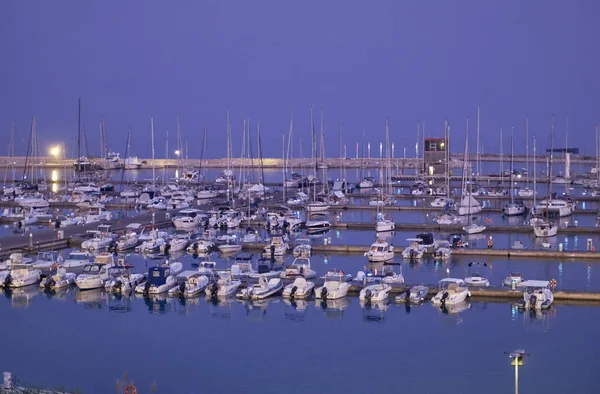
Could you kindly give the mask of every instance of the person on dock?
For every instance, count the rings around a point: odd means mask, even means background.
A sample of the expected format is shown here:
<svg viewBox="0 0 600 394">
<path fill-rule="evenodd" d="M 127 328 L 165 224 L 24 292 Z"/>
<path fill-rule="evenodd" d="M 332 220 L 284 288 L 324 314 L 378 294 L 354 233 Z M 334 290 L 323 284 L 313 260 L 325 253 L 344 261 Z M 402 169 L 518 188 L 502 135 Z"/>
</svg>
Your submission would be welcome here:
<svg viewBox="0 0 600 394">
<path fill-rule="evenodd" d="M 493 243 L 492 236 L 490 236 L 488 240 L 487 245 L 488 249 L 492 249 L 493 247 Z"/>
</svg>

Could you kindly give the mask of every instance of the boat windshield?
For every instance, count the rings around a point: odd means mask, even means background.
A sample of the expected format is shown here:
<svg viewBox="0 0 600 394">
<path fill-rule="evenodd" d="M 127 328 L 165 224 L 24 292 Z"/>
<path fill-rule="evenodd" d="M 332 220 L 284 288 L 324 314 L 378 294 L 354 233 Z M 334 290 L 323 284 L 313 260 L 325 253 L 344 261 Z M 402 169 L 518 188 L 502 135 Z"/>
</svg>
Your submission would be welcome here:
<svg viewBox="0 0 600 394">
<path fill-rule="evenodd" d="M 102 265 L 100 264 L 89 264 L 91 265 L 86 265 L 83 270 L 84 272 L 89 273 L 99 273 L 102 267 Z"/>
<path fill-rule="evenodd" d="M 83 260 L 87 259 L 87 257 L 85 253 L 79 252 L 72 252 L 74 253 L 70 253 L 68 257 L 69 260 Z"/>
</svg>

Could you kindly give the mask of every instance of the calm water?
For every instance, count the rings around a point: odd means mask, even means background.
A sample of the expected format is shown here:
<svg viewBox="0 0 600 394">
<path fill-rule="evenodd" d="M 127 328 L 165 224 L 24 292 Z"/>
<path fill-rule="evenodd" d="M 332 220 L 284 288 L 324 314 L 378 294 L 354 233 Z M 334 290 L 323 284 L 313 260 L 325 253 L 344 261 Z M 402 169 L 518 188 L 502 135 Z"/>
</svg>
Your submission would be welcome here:
<svg viewBox="0 0 600 394">
<path fill-rule="evenodd" d="M 432 393 L 450 389 L 458 393 L 512 393 L 514 373 L 504 352 L 524 347 L 531 355 L 520 370 L 520 392 L 562 393 L 567 392 L 592 393 L 600 391 L 600 378 L 594 373 L 600 366 L 595 347 L 588 344 L 596 337 L 600 318 L 600 308 L 558 305 L 546 313 L 519 313 L 508 303 L 471 303 L 470 308 L 458 313 L 444 314 L 428 304 L 407 309 L 405 305 L 388 305 L 370 309 L 361 307 L 357 297 L 322 305 L 313 301 L 293 305 L 277 299 L 259 304 L 248 304 L 230 300 L 215 305 L 202 298 L 185 302 L 167 299 L 146 300 L 135 298 L 118 300 L 93 291 L 83 294 L 73 291 L 52 298 L 34 291 L 16 291 L 12 298 L 0 297 L 0 313 L 3 318 L 0 334 L 4 358 L 0 358 L 0 368 L 12 371 L 27 382 L 76 387 L 87 393 L 114 393 L 115 381 L 126 371 L 135 381 L 139 392 L 148 392 L 153 381 L 161 393 L 257 392 L 280 393 L 330 392 L 335 393 L 364 392 L 394 393 L 409 391 Z"/>
</svg>

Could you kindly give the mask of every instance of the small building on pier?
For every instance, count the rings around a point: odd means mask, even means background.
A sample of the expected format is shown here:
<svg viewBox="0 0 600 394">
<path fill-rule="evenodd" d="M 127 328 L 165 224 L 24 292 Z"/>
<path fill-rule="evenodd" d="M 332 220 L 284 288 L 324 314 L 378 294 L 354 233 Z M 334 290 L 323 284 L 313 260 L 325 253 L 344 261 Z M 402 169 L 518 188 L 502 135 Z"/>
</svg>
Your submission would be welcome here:
<svg viewBox="0 0 600 394">
<path fill-rule="evenodd" d="M 440 175 L 445 173 L 448 156 L 448 144 L 446 138 L 424 138 L 424 164 L 423 173 L 427 175 Z"/>
</svg>

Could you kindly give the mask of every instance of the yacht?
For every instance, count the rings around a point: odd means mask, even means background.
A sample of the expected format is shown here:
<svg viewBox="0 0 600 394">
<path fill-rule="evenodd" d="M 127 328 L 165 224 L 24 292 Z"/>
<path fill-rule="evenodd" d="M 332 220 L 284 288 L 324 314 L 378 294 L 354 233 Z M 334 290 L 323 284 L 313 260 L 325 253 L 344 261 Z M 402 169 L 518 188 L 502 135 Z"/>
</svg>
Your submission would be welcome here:
<svg viewBox="0 0 600 394">
<path fill-rule="evenodd" d="M 444 197 L 436 197 L 431 201 L 430 206 L 434 208 L 452 208 L 454 205 L 454 201 L 452 198 Z"/>
<path fill-rule="evenodd" d="M 297 277 L 294 282 L 289 284 L 284 288 L 283 293 L 283 298 L 305 299 L 311 296 L 313 291 L 315 287 L 315 284 L 306 280 L 305 278 L 301 277 Z"/>
<path fill-rule="evenodd" d="M 79 251 L 74 251 L 70 252 L 67 258 L 60 265 L 68 271 L 79 271 L 83 269 L 83 267 L 91 262 L 93 256 L 89 251 L 85 250 L 81 250 Z"/>
<path fill-rule="evenodd" d="M 174 235 L 164 244 L 160 248 L 161 252 L 164 253 L 175 252 L 185 250 L 189 242 L 189 237 L 184 235 Z"/>
<path fill-rule="evenodd" d="M 136 247 L 138 243 L 138 236 L 136 232 L 131 231 L 124 234 L 119 237 L 117 241 L 117 250 L 121 251 L 131 249 Z"/>
<path fill-rule="evenodd" d="M 470 235 L 477 234 L 481 233 L 486 230 L 486 226 L 484 225 L 479 224 L 475 223 L 471 223 L 462 227 L 463 231 Z"/>
<path fill-rule="evenodd" d="M 410 288 L 409 297 L 409 301 L 412 303 L 417 304 L 423 302 L 427 297 L 429 293 L 429 287 L 428 287 L 424 285 L 415 285 L 417 286 L 413 286 Z"/>
<path fill-rule="evenodd" d="M 34 260 L 31 264 L 33 268 L 45 271 L 49 270 L 55 265 L 62 262 L 62 258 L 59 253 L 60 252 L 54 251 L 48 252 L 39 252 L 35 261 Z"/>
<path fill-rule="evenodd" d="M 506 204 L 503 208 L 503 214 L 509 216 L 516 216 L 525 214 L 526 210 L 526 208 L 522 201 L 513 201 L 515 202 L 510 202 Z"/>
<path fill-rule="evenodd" d="M 549 237 L 556 236 L 558 231 L 558 226 L 552 222 L 548 221 L 542 219 L 537 221 L 533 228 L 535 237 Z"/>
<path fill-rule="evenodd" d="M 379 239 L 374 243 L 372 244 L 368 252 L 364 254 L 370 262 L 383 262 L 394 259 L 394 247 L 387 242 Z"/>
<path fill-rule="evenodd" d="M 146 274 L 138 273 L 131 273 L 128 269 L 119 276 L 111 277 L 105 282 L 105 291 L 109 293 L 116 293 L 127 294 L 131 292 L 139 285 L 146 281 Z"/>
<path fill-rule="evenodd" d="M 564 217 L 573 214 L 574 210 L 574 205 L 572 201 L 563 199 L 546 199 L 537 203 L 535 209 L 540 212 L 544 212 L 546 210 L 550 212 L 558 212 L 559 217 Z"/>
<path fill-rule="evenodd" d="M 435 260 L 441 260 L 448 259 L 451 255 L 452 251 L 450 242 L 446 240 L 436 240 L 434 249 L 433 254 Z"/>
<path fill-rule="evenodd" d="M 387 219 L 382 215 L 381 219 L 376 222 L 376 232 L 385 232 L 394 231 L 395 229 L 395 223 L 393 220 Z"/>
<path fill-rule="evenodd" d="M 307 204 L 306 207 L 307 212 L 311 213 L 318 212 L 322 212 L 327 211 L 330 207 L 330 206 L 327 202 L 319 201 L 314 201 Z"/>
<path fill-rule="evenodd" d="M 361 189 L 373 188 L 374 186 L 374 177 L 365 177 L 362 181 L 361 180 L 357 186 L 357 187 Z"/>
<path fill-rule="evenodd" d="M 424 253 L 424 248 L 421 244 L 422 241 L 421 238 L 408 238 L 409 245 L 403 250 L 402 255 L 404 259 L 409 259 L 413 260 L 422 258 Z"/>
<path fill-rule="evenodd" d="M 514 284 L 515 288 L 521 286 L 521 283 L 525 281 L 525 280 L 520 273 L 515 272 L 511 272 L 503 281 L 502 283 L 504 286 L 508 286 L 512 287 Z"/>
<path fill-rule="evenodd" d="M 520 286 L 525 288 L 523 299 L 519 302 L 519 307 L 526 310 L 533 309 L 548 309 L 553 302 L 553 295 L 550 286 L 550 282 L 539 280 L 528 280 L 521 282 Z"/>
<path fill-rule="evenodd" d="M 324 220 L 308 220 L 305 225 L 308 233 L 315 233 L 324 232 L 330 229 L 331 225 L 330 221 Z"/>
<path fill-rule="evenodd" d="M 202 239 L 197 239 L 199 240 L 192 241 L 190 245 L 187 248 L 187 252 L 190 253 L 196 254 L 201 253 L 206 253 L 210 250 L 215 246 L 213 242 L 208 240 Z"/>
<path fill-rule="evenodd" d="M 464 280 L 455 278 L 446 278 L 439 281 L 439 291 L 431 300 L 432 303 L 437 306 L 455 305 L 465 301 L 470 294 L 467 286 Z"/>
<path fill-rule="evenodd" d="M 285 242 L 282 236 L 272 236 L 270 244 L 265 246 L 263 250 L 263 257 L 267 258 L 284 256 L 289 248 L 288 242 Z"/>
<path fill-rule="evenodd" d="M 87 250 L 98 250 L 103 249 L 111 245 L 114 241 L 114 234 L 110 232 L 110 225 L 99 225 L 97 230 L 88 230 L 87 233 L 89 234 L 93 234 L 93 238 L 87 240 L 82 243 L 81 248 Z"/>
</svg>

